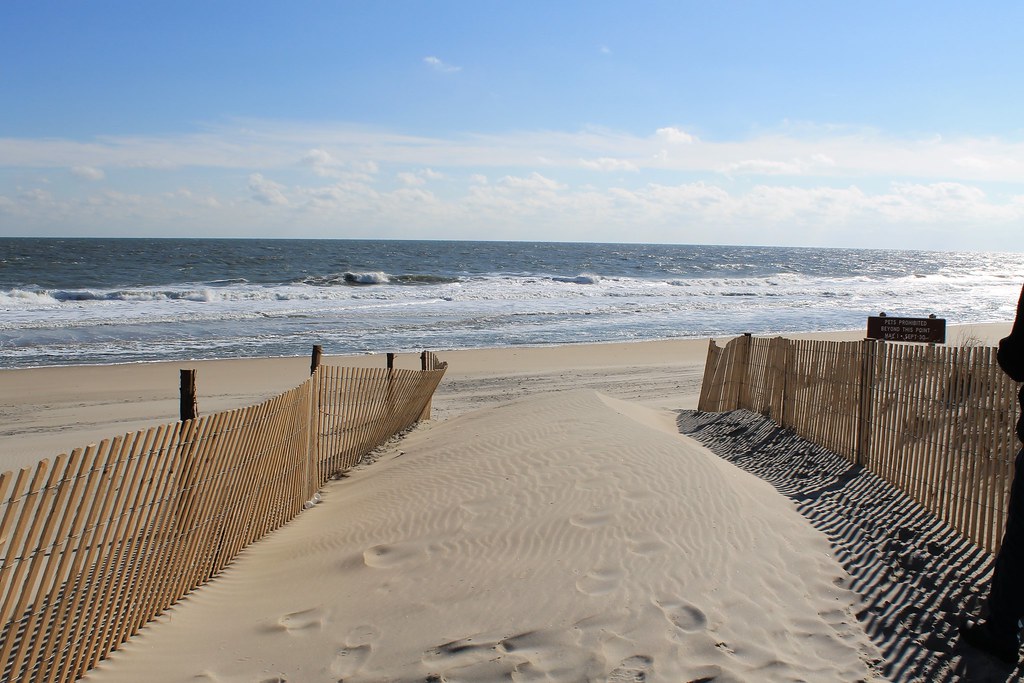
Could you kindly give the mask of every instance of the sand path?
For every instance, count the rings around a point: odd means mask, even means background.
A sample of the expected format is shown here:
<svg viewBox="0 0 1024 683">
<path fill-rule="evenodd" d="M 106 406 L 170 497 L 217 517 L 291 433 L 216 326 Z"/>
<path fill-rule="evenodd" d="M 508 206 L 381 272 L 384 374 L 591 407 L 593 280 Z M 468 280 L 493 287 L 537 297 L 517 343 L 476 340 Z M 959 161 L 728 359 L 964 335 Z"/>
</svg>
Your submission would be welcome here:
<svg viewBox="0 0 1024 683">
<path fill-rule="evenodd" d="M 369 464 L 325 488 L 322 503 L 245 552 L 223 575 L 166 613 L 86 678 L 91 681 L 402 681 L 585 680 L 630 681 L 760 680 L 857 681 L 873 677 L 868 661 L 878 656 L 855 617 L 856 599 L 826 541 L 770 485 L 730 465 L 676 432 L 673 414 L 625 403 L 587 389 L 542 395 L 470 413 L 417 430 Z"/>
</svg>

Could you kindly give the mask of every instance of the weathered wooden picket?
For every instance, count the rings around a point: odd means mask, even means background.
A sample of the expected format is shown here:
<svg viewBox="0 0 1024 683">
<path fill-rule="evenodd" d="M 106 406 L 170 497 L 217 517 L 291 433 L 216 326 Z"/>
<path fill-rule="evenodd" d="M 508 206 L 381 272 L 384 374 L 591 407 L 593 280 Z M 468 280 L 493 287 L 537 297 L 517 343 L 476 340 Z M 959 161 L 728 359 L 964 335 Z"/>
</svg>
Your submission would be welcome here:
<svg viewBox="0 0 1024 683">
<path fill-rule="evenodd" d="M 355 464 L 360 457 L 429 413 L 431 398 L 448 365 L 424 351 L 421 370 L 361 369 L 321 366 L 300 386 L 261 404 L 166 425 L 118 437 L 40 462 L 36 467 L 0 474 L 0 659 L 2 681 L 74 681 L 173 603 L 220 572 L 244 547 L 293 518 L 330 476 Z"/>
<path fill-rule="evenodd" d="M 723 349 L 711 340 L 698 408 L 712 413 L 744 408 L 768 416 L 776 423 L 871 470 L 909 495 L 987 551 L 997 550 L 1005 524 L 1006 500 L 1018 444 L 1015 433 L 1017 385 L 998 368 L 995 348 L 915 345 L 877 341 L 841 342 L 744 337 L 731 340 Z"/>
</svg>

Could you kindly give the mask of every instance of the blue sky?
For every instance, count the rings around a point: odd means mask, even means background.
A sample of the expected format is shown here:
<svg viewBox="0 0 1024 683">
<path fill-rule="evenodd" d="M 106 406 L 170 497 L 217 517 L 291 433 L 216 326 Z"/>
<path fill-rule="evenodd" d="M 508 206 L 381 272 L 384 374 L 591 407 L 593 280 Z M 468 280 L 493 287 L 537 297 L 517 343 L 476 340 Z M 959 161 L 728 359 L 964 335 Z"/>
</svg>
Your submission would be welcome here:
<svg viewBox="0 0 1024 683">
<path fill-rule="evenodd" d="M 565 2 L 127 2 L 41 1 L 0 5 L 0 235 L 341 237 L 562 240 L 1021 250 L 1024 221 L 1024 4 L 1017 2 Z"/>
</svg>

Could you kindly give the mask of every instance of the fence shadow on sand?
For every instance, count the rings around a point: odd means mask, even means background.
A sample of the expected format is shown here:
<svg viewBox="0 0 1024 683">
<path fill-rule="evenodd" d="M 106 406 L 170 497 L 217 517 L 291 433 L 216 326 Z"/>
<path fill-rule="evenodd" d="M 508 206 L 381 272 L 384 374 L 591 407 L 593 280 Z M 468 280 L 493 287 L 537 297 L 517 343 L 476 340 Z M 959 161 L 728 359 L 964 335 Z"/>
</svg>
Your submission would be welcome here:
<svg viewBox="0 0 1024 683">
<path fill-rule="evenodd" d="M 1024 667 L 1007 667 L 958 642 L 957 625 L 963 615 L 977 613 L 988 587 L 991 556 L 901 491 L 869 471 L 824 448 L 807 441 L 756 413 L 737 410 L 723 413 L 681 411 L 677 420 L 679 431 L 698 440 L 716 454 L 763 479 L 794 502 L 799 512 L 829 539 L 838 560 L 851 577 L 848 587 L 862 597 L 862 608 L 857 617 L 882 654 L 881 671 L 890 681 L 967 682 L 1022 680 Z"/>
</svg>

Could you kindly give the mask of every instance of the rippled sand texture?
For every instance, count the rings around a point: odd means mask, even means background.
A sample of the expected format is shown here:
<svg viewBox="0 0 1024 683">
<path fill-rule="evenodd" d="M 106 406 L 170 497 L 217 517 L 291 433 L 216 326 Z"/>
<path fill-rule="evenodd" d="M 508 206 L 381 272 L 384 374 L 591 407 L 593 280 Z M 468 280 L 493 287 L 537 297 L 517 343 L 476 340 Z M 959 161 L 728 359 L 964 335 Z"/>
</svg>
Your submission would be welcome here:
<svg viewBox="0 0 1024 683">
<path fill-rule="evenodd" d="M 675 431 L 673 416 L 587 390 L 543 394 L 421 427 L 373 463 L 326 487 L 322 502 L 283 530 L 249 548 L 229 570 L 148 627 L 87 679 L 97 681 L 221 681 L 228 683 L 283 681 L 730 681 L 852 681 L 872 679 L 876 651 L 855 618 L 856 600 L 826 541 L 770 485 L 730 465 Z"/>
</svg>

